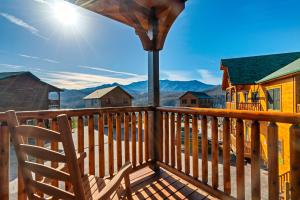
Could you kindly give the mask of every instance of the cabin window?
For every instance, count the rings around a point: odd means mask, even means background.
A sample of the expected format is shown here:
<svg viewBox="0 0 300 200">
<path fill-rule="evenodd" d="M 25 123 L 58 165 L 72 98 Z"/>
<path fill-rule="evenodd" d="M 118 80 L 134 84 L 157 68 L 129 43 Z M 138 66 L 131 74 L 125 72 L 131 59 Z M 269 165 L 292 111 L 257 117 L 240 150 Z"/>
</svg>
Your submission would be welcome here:
<svg viewBox="0 0 300 200">
<path fill-rule="evenodd" d="M 268 109 L 275 110 L 280 110 L 280 90 L 279 88 L 275 88 L 273 89 L 267 90 L 268 104 Z"/>
<path fill-rule="evenodd" d="M 244 100 L 247 104 L 248 100 L 248 92 L 244 92 Z"/>
<path fill-rule="evenodd" d="M 241 102 L 240 101 L 240 94 L 238 92 L 237 97 L 237 103 Z"/>
<path fill-rule="evenodd" d="M 182 104 L 187 104 L 187 100 L 185 99 L 183 99 L 182 102 Z"/>
<path fill-rule="evenodd" d="M 192 99 L 191 102 L 191 104 L 196 104 L 196 99 Z"/>
<path fill-rule="evenodd" d="M 257 92 L 252 92 L 251 99 L 252 99 L 252 103 L 258 103 L 259 101 L 259 93 Z"/>
<path fill-rule="evenodd" d="M 278 154 L 279 160 L 279 164 L 284 164 L 284 145 L 283 140 L 278 140 L 278 152 L 279 156 Z"/>
</svg>

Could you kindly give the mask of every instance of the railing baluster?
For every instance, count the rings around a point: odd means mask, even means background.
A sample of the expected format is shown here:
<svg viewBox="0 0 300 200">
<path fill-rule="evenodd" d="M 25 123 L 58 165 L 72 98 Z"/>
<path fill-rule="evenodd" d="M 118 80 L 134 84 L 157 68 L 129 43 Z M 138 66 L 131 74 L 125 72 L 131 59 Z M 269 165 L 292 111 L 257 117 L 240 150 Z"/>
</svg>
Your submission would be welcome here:
<svg viewBox="0 0 300 200">
<path fill-rule="evenodd" d="M 300 126 L 298 125 L 292 125 L 290 129 L 290 167 L 291 171 L 290 178 L 291 198 L 292 200 L 300 198 L 300 150 L 299 146 L 300 142 Z"/>
<path fill-rule="evenodd" d="M 145 151 L 145 161 L 147 162 L 149 159 L 149 138 L 148 123 L 148 113 L 146 110 L 144 113 L 144 143 L 145 147 L 144 145 Z"/>
<path fill-rule="evenodd" d="M 88 132 L 89 150 L 89 174 L 94 175 L 95 173 L 95 151 L 94 132 L 94 119 L 93 115 L 90 115 L 88 118 Z"/>
<path fill-rule="evenodd" d="M 157 111 L 158 120 L 159 120 L 158 124 L 159 128 L 158 129 L 159 133 L 159 137 L 157 138 L 159 146 L 159 161 L 163 162 L 163 157 L 164 153 L 163 155 L 164 150 L 163 145 L 163 138 L 164 138 L 163 134 L 164 136 L 163 131 L 163 113 L 159 111 Z"/>
<path fill-rule="evenodd" d="M 116 136 L 117 152 L 117 169 L 120 170 L 122 165 L 122 154 L 121 137 L 121 118 L 120 113 L 117 113 L 116 116 Z"/>
<path fill-rule="evenodd" d="M 244 131 L 243 120 L 239 119 L 237 119 L 236 124 L 236 166 L 237 190 L 237 198 L 238 200 L 242 200 L 245 199 L 245 178 L 244 159 Z"/>
<path fill-rule="evenodd" d="M 6 123 L 4 122 L 0 122 L 0 199 L 7 200 L 9 199 L 9 165 L 10 147 L 10 140 L 8 128 Z"/>
<path fill-rule="evenodd" d="M 77 140 L 78 146 L 78 151 L 79 153 L 83 153 L 84 151 L 84 127 L 83 118 L 82 116 L 78 116 L 77 128 L 78 130 Z M 84 175 L 84 162 L 82 162 L 80 167 L 82 175 L 83 173 Z"/>
<path fill-rule="evenodd" d="M 98 139 L 99 147 L 98 148 L 99 152 L 99 175 L 101 178 L 105 176 L 105 157 L 104 140 L 104 127 L 103 114 L 101 113 L 99 113 L 98 118 Z"/>
<path fill-rule="evenodd" d="M 170 130 L 171 146 L 170 150 L 171 152 L 171 166 L 174 167 L 175 167 L 175 115 L 172 111 L 170 118 Z"/>
<path fill-rule="evenodd" d="M 143 128 L 142 124 L 143 126 L 142 112 L 139 112 L 138 115 L 138 150 L 139 162 L 140 166 L 143 162 L 143 137 L 142 130 L 143 132 L 142 128 L 143 130 L 142 126 Z"/>
<path fill-rule="evenodd" d="M 212 129 L 212 165 L 212 187 L 215 189 L 219 188 L 218 187 L 218 121 L 217 117 L 212 117 L 211 125 Z"/>
<path fill-rule="evenodd" d="M 125 149 L 124 147 L 125 151 L 125 162 L 131 161 L 130 160 L 129 144 L 129 114 L 127 113 L 125 113 L 124 118 L 124 143 Z"/>
<path fill-rule="evenodd" d="M 164 119 L 164 127 L 165 143 L 165 163 L 168 164 L 169 164 L 169 116 L 168 112 L 165 112 Z"/>
<path fill-rule="evenodd" d="M 107 113 L 108 125 L 108 148 L 109 152 L 108 156 L 109 166 L 109 173 L 110 177 L 112 177 L 114 172 L 114 149 L 113 132 L 113 122 L 112 118 L 111 113 Z"/>
<path fill-rule="evenodd" d="M 131 115 L 131 134 L 132 150 L 132 163 L 133 167 L 136 167 L 136 115 L 134 111 Z"/>
<path fill-rule="evenodd" d="M 251 189 L 252 199 L 255 200 L 260 200 L 261 196 L 260 185 L 260 131 L 259 122 L 257 121 L 253 121 L 251 125 Z"/>
<path fill-rule="evenodd" d="M 190 131 L 189 116 L 190 115 L 186 114 L 184 116 L 184 147 L 185 163 L 185 172 L 188 176 L 190 173 Z"/>
<path fill-rule="evenodd" d="M 231 184 L 230 165 L 230 122 L 229 118 L 225 117 L 223 121 L 223 169 L 224 187 L 224 192 L 229 195 L 231 194 Z"/>
<path fill-rule="evenodd" d="M 207 128 L 207 117 L 205 116 L 203 116 L 201 120 L 201 132 L 202 138 L 201 136 L 202 148 L 202 182 L 206 184 L 207 184 L 208 180 L 208 145 Z"/>
<path fill-rule="evenodd" d="M 198 162 L 198 117 L 197 115 L 193 115 L 192 122 L 192 146 L 193 164 L 193 177 L 196 179 L 198 179 L 199 174 L 198 169 L 199 171 Z"/>
<path fill-rule="evenodd" d="M 52 118 L 51 125 L 51 129 L 54 131 L 58 131 L 58 127 L 57 120 L 55 117 L 53 120 Z M 51 144 L 51 149 L 54 151 L 58 151 L 58 142 L 52 141 Z M 58 163 L 56 162 L 52 162 L 51 165 L 53 168 L 57 168 L 58 167 Z M 58 182 L 57 180 L 53 180 L 52 185 L 57 187 L 58 186 Z"/>
<path fill-rule="evenodd" d="M 278 174 L 279 176 L 278 149 L 278 128 L 276 124 L 272 122 L 271 121 L 268 125 L 267 145 L 268 147 L 268 179 L 269 195 L 269 199 L 272 200 L 279 199 L 279 181 Z"/>
<path fill-rule="evenodd" d="M 182 169 L 181 152 L 181 122 L 182 114 L 180 113 L 179 112 L 177 116 L 176 129 L 176 144 L 177 148 L 176 146 L 177 158 L 177 168 L 180 172 Z"/>
<path fill-rule="evenodd" d="M 65 190 L 68 191 L 71 189 L 72 185 L 70 182 L 65 182 Z M 70 117 L 68 117 L 68 120 L 71 131 L 72 133 L 72 127 L 73 129 L 72 124 L 72 118 Z"/>
</svg>

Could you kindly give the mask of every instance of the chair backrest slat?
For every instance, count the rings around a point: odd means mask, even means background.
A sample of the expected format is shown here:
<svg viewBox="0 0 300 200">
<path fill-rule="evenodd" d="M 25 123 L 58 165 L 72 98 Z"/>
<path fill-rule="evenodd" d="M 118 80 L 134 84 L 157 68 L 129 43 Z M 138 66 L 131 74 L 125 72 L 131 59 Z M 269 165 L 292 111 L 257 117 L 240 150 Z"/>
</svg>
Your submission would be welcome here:
<svg viewBox="0 0 300 200">
<path fill-rule="evenodd" d="M 56 118 L 58 119 L 58 124 L 59 132 L 61 133 L 63 144 L 62 142 L 65 153 L 69 170 L 70 171 L 72 172 L 71 181 L 73 183 L 74 191 L 75 195 L 78 200 L 85 200 L 85 195 L 83 186 L 81 180 L 81 173 L 80 171 L 74 144 L 73 140 L 72 135 L 70 124 L 66 115 L 60 115 Z"/>
<path fill-rule="evenodd" d="M 16 134 L 19 134 L 24 137 L 34 138 L 42 140 L 49 140 L 59 142 L 61 142 L 61 135 L 58 133 L 54 131 L 40 127 L 29 125 L 21 125 L 15 128 L 15 130 Z"/>
<path fill-rule="evenodd" d="M 66 173 L 67 172 L 60 171 L 50 167 L 46 166 L 42 164 L 35 163 L 33 162 L 25 161 L 24 163 L 24 167 L 37 174 L 45 177 L 48 178 L 56 180 L 69 181 L 70 181 L 70 174 Z"/>
<path fill-rule="evenodd" d="M 71 193 L 58 188 L 48 184 L 43 183 L 33 180 L 32 180 L 28 182 L 29 187 L 33 189 L 31 190 L 37 190 L 48 195 L 52 196 L 54 198 L 52 199 L 57 199 L 72 200 L 76 199 L 74 195 L 74 194 Z M 34 195 L 33 193 L 32 196 Z"/>
<path fill-rule="evenodd" d="M 47 161 L 63 162 L 64 163 L 66 162 L 66 158 L 65 155 L 49 149 L 38 146 L 26 144 L 20 144 L 19 149 L 28 155 Z"/>
</svg>

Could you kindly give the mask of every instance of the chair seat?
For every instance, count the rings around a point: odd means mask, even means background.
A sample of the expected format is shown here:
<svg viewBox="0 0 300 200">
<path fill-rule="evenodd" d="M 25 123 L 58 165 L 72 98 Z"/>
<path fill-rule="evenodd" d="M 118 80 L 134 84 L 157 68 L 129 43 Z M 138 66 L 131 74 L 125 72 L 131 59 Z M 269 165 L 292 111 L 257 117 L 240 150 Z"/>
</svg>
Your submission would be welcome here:
<svg viewBox="0 0 300 200">
<path fill-rule="evenodd" d="M 103 189 L 110 181 L 110 179 L 108 178 L 102 178 L 92 175 L 86 175 L 82 177 L 82 183 L 83 185 L 86 198 L 87 199 L 99 199 L 99 195 L 100 193 Z M 119 192 L 116 192 L 111 195 L 111 199 L 119 199 Z"/>
</svg>

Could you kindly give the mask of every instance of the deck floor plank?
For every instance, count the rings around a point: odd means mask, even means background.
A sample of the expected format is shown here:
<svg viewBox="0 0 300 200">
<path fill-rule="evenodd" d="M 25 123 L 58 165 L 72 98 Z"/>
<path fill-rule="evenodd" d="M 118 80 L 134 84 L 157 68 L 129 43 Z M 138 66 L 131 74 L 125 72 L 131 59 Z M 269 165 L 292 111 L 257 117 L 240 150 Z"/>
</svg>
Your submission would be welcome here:
<svg viewBox="0 0 300 200">
<path fill-rule="evenodd" d="M 132 200 L 145 200 L 143 199 L 151 200 L 157 200 L 164 199 L 177 200 L 181 199 L 192 200 L 216 200 L 218 199 L 210 195 L 206 192 L 187 182 L 181 179 L 177 176 L 161 168 L 158 172 L 153 172 L 148 166 L 130 175 L 132 194 Z M 116 194 L 113 199 L 127 199 L 124 197 L 124 193 L 119 192 L 119 198 Z"/>
</svg>

